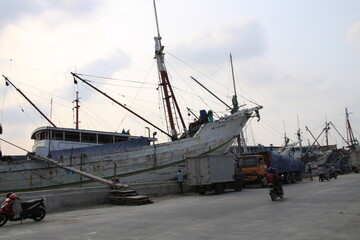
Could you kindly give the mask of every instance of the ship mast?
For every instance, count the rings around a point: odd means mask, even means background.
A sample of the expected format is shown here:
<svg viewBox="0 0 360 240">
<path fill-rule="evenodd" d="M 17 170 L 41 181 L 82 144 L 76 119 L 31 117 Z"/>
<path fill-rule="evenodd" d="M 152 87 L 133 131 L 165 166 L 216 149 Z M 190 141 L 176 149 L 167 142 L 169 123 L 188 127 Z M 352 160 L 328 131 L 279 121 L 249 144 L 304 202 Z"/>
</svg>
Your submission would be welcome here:
<svg viewBox="0 0 360 240">
<path fill-rule="evenodd" d="M 330 127 L 329 126 L 330 122 L 329 124 L 326 120 L 325 124 L 326 126 L 325 131 L 326 141 L 326 145 L 328 148 L 329 144 L 329 136 L 328 138 Z"/>
<path fill-rule="evenodd" d="M 232 114 L 238 111 L 239 108 L 237 98 L 236 88 L 235 84 L 235 80 L 233 66 L 232 56 L 230 52 L 230 58 L 232 74 L 234 89 L 234 94 L 232 98 L 233 109 L 232 107 L 231 111 L 231 115 Z"/>
<path fill-rule="evenodd" d="M 304 157 L 303 156 L 302 143 L 301 135 L 301 132 L 299 124 L 299 116 L 297 116 L 298 130 L 296 134 L 297 134 L 299 143 L 300 151 L 300 158 Z"/>
<path fill-rule="evenodd" d="M 75 107 L 72 109 L 75 109 L 75 125 L 76 129 L 79 129 L 79 122 L 80 124 L 79 117 L 79 107 L 80 109 L 79 100 L 78 93 L 80 92 L 76 91 L 76 99 L 72 102 L 75 102 Z"/>
<path fill-rule="evenodd" d="M 356 145 L 358 145 L 358 142 L 356 138 L 355 138 L 350 124 L 349 117 L 348 109 L 346 108 L 345 107 L 346 116 L 346 120 L 347 136 L 347 141 L 350 146 L 349 146 L 351 150 L 355 150 L 356 149 Z"/>
<path fill-rule="evenodd" d="M 11 85 L 28 101 L 46 120 L 54 127 L 57 128 L 57 126 L 42 112 L 28 97 L 19 89 L 9 80 L 6 76 L 2 75 L 4 77 L 7 87 L 9 84 Z"/>
<path fill-rule="evenodd" d="M 169 120 L 171 140 L 178 140 L 178 134 L 175 127 L 174 117 L 175 117 L 177 112 L 180 119 L 185 132 L 187 131 L 186 126 L 184 121 L 179 107 L 174 94 L 173 90 L 171 86 L 165 64 L 164 57 L 164 51 L 163 53 L 164 47 L 161 43 L 161 39 L 157 14 L 155 0 L 153 0 L 154 5 L 155 17 L 158 36 L 154 37 L 155 43 L 155 57 L 157 61 L 157 65 L 159 73 L 160 84 L 163 89 L 165 106 L 167 111 L 167 113 Z M 171 108 L 175 105 L 175 109 Z"/>
</svg>

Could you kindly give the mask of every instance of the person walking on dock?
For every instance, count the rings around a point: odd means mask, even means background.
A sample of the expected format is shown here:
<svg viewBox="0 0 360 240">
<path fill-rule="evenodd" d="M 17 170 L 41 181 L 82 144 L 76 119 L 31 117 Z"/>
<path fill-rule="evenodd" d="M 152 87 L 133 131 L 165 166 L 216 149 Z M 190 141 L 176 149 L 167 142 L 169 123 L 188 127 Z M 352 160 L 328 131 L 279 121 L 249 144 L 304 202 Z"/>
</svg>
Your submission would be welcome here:
<svg viewBox="0 0 360 240">
<path fill-rule="evenodd" d="M 308 165 L 308 174 L 311 182 L 312 181 L 313 181 L 312 171 L 312 167 L 310 163 Z"/>
<path fill-rule="evenodd" d="M 180 188 L 180 193 L 183 194 L 183 188 L 182 184 L 184 179 L 183 176 L 183 175 L 180 169 L 179 168 L 177 175 L 176 173 L 176 178 Z"/>
<path fill-rule="evenodd" d="M 323 182 L 325 177 L 325 172 L 326 174 L 325 168 L 321 165 L 319 165 L 318 169 L 319 181 Z"/>
</svg>

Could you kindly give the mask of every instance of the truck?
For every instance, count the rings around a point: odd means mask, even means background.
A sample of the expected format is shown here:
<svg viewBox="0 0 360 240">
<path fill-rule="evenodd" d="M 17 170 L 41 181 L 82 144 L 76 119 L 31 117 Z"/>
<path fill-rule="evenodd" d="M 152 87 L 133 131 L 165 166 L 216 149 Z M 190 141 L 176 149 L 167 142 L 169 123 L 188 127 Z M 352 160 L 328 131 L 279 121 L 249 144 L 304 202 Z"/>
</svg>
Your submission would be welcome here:
<svg viewBox="0 0 360 240">
<path fill-rule="evenodd" d="M 260 183 L 263 188 L 266 184 L 266 176 L 268 167 L 272 167 L 275 168 L 277 173 L 284 176 L 284 183 L 296 183 L 296 181 L 301 181 L 301 175 L 304 170 L 305 172 L 305 164 L 301 160 L 287 157 L 283 155 L 272 152 L 272 151 L 265 150 L 261 151 L 252 153 L 246 153 L 238 157 L 239 164 L 245 177 L 246 183 Z"/>
<path fill-rule="evenodd" d="M 360 151 L 358 150 L 356 151 L 350 152 L 350 162 L 351 170 L 355 172 L 355 173 L 359 173 L 360 169 Z"/>
<path fill-rule="evenodd" d="M 205 156 L 190 157 L 186 159 L 187 176 L 188 186 L 195 186 L 195 191 L 199 193 L 200 195 L 204 195 L 207 191 L 209 192 L 213 191 L 215 194 L 219 194 L 223 193 L 227 189 L 233 189 L 236 191 L 241 191 L 244 183 L 244 179 L 239 166 L 235 161 L 233 156 L 225 155 L 203 155 Z"/>
</svg>

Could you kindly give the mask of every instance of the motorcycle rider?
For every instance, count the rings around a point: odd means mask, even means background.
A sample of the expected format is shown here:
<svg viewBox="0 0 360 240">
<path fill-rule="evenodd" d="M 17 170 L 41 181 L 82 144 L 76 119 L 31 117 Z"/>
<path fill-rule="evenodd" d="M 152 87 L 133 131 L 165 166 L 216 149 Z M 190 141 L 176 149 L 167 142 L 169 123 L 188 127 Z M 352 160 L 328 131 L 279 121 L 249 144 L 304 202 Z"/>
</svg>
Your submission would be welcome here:
<svg viewBox="0 0 360 240">
<path fill-rule="evenodd" d="M 276 173 L 276 169 L 271 167 L 269 167 L 268 170 L 268 172 L 266 176 L 267 182 L 268 184 L 271 183 L 273 184 L 274 190 L 275 190 L 279 193 L 282 188 L 281 180 L 282 182 L 282 180 L 280 176 Z"/>
</svg>

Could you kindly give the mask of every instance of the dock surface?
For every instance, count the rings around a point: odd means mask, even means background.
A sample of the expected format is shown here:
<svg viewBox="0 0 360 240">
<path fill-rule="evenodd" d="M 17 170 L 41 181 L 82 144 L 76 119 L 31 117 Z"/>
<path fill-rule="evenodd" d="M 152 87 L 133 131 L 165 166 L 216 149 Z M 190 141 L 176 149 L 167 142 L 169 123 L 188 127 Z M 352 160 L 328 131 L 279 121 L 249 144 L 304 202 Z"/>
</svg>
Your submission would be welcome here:
<svg viewBox="0 0 360 240">
<path fill-rule="evenodd" d="M 254 188 L 244 189 L 239 192 L 229 192 L 219 195 L 207 194 L 202 196 L 195 194 L 176 195 L 152 199 L 155 203 L 137 206 L 102 205 L 95 208 L 53 213 L 49 213 L 42 222 L 35 222 L 31 220 L 25 220 L 22 224 L 18 222 L 9 222 L 0 228 L 0 239 L 24 240 L 41 239 L 63 240 L 70 239 L 84 240 L 93 239 L 193 239 L 201 240 L 218 239 L 325 239 L 358 239 L 360 232 L 359 224 L 360 220 L 360 174 L 350 174 L 346 175 L 339 175 L 336 180 L 322 182 L 305 180 L 292 185 L 284 185 L 285 196 L 283 200 L 271 201 L 267 188 Z"/>
</svg>

